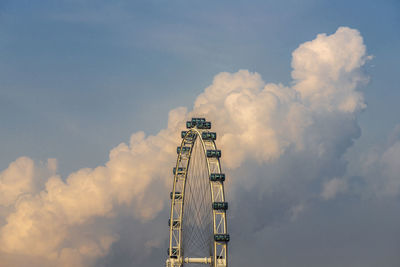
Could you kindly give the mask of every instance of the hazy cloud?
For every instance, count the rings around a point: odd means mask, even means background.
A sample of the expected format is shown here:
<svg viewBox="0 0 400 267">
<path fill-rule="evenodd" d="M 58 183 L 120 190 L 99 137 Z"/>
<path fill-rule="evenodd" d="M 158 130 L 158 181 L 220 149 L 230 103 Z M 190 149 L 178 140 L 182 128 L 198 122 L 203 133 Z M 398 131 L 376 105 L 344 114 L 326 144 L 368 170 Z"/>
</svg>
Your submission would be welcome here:
<svg viewBox="0 0 400 267">
<path fill-rule="evenodd" d="M 335 178 L 330 180 L 324 184 L 322 194 L 321 192 L 321 197 L 326 200 L 328 200 L 334 198 L 338 193 L 345 192 L 347 189 L 347 185 L 346 181 L 342 180 L 338 178 Z"/>
</svg>

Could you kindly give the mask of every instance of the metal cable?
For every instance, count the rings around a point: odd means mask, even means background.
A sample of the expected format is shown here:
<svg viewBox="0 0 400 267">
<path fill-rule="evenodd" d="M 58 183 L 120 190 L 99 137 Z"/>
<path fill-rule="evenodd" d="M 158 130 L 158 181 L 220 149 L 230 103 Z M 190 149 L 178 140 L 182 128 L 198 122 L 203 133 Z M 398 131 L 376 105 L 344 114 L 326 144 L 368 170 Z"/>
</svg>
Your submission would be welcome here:
<svg viewBox="0 0 400 267">
<path fill-rule="evenodd" d="M 182 225 L 183 249 L 185 257 L 210 257 L 212 249 L 213 226 L 212 209 L 210 186 L 207 161 L 200 138 L 197 138 L 192 148 L 191 159 L 189 166 L 186 184 L 184 200 L 184 212 Z M 203 266 L 205 265 L 191 264 L 190 266 Z"/>
</svg>

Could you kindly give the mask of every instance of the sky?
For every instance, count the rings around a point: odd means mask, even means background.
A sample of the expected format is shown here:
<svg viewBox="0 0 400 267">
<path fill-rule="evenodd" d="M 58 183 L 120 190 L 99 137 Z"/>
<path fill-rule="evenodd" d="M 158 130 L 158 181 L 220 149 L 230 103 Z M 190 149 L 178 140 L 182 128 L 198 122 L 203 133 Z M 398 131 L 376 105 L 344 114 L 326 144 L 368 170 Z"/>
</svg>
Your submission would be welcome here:
<svg viewBox="0 0 400 267">
<path fill-rule="evenodd" d="M 0 3 L 0 206 L 0 261 L 12 266 L 159 266 L 165 263 L 167 241 L 168 197 L 172 182 L 171 169 L 176 159 L 175 150 L 186 119 L 201 113 L 211 120 L 218 134 L 217 144 L 223 151 L 222 163 L 227 174 L 226 191 L 230 206 L 228 221 L 232 240 L 230 244 L 230 266 L 399 266 L 400 232 L 400 168 L 400 94 L 398 85 L 400 53 L 400 2 L 396 0 L 376 1 L 223 1 L 105 1 L 77 0 L 51 1 L 5 0 Z"/>
</svg>

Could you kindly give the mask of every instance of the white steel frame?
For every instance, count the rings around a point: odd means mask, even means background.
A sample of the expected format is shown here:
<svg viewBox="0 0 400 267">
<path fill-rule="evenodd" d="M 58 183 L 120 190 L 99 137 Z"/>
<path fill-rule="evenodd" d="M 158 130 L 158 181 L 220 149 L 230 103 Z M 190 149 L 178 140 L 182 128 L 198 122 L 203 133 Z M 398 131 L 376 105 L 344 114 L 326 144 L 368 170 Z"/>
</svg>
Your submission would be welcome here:
<svg viewBox="0 0 400 267">
<path fill-rule="evenodd" d="M 187 177 L 193 146 L 197 138 L 201 142 L 207 162 L 208 173 L 209 177 L 211 173 L 222 173 L 220 161 L 218 157 L 207 157 L 206 150 L 217 150 L 214 140 L 204 140 L 202 137 L 202 132 L 208 132 L 208 130 L 195 128 L 189 128 L 181 143 L 180 153 L 178 154 L 173 185 L 170 216 L 170 230 L 168 257 L 166 264 L 167 267 L 180 267 L 189 263 L 203 263 L 213 267 L 228 267 L 228 246 L 227 242 L 223 242 L 215 241 L 213 236 L 213 255 L 205 258 L 184 258 L 182 234 L 182 224 L 184 216 L 183 212 L 184 210 L 185 189 Z M 225 210 L 215 210 L 211 207 L 213 215 L 213 234 L 227 234 L 227 219 Z M 222 182 L 209 180 L 211 193 L 211 202 L 225 202 L 224 187 Z M 181 147 L 187 147 L 191 147 L 189 151 L 183 151 Z M 175 193 L 180 192 L 180 194 Z"/>
</svg>

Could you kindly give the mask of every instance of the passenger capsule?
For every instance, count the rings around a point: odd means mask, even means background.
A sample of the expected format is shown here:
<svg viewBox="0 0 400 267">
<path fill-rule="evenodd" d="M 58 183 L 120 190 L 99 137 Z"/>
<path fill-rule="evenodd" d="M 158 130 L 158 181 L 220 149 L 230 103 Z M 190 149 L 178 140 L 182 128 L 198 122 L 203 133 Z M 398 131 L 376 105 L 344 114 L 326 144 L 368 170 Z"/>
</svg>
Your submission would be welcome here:
<svg viewBox="0 0 400 267">
<path fill-rule="evenodd" d="M 227 210 L 228 208 L 228 202 L 213 202 L 212 207 L 215 210 Z"/>
<path fill-rule="evenodd" d="M 181 131 L 181 138 L 183 138 L 189 141 L 193 141 L 193 140 L 196 136 L 197 135 L 193 132 L 183 131 Z"/>
<path fill-rule="evenodd" d="M 198 129 L 211 129 L 211 122 L 203 121 L 205 122 L 200 122 L 196 124 L 198 125 L 196 125 Z"/>
<path fill-rule="evenodd" d="M 224 182 L 225 180 L 225 174 L 221 173 L 214 173 L 210 174 L 210 181 L 215 182 Z"/>
<path fill-rule="evenodd" d="M 216 140 L 216 133 L 214 132 L 203 132 L 202 135 L 202 139 L 205 140 Z"/>
<path fill-rule="evenodd" d="M 205 118 L 192 118 L 191 121 L 187 121 L 186 126 L 189 129 L 199 125 L 199 124 L 203 124 L 205 122 Z"/>
<path fill-rule="evenodd" d="M 186 169 L 185 167 L 179 167 L 178 170 L 178 175 L 181 174 L 185 173 Z M 173 173 L 175 176 L 176 172 L 176 167 L 174 167 L 173 169 Z"/>
<path fill-rule="evenodd" d="M 193 122 L 196 126 L 196 124 L 205 122 L 206 121 L 205 118 L 192 118 L 191 122 L 192 120 L 192 124 Z"/>
<path fill-rule="evenodd" d="M 191 121 L 187 121 L 186 124 L 187 129 L 190 129 L 194 127 L 196 125 L 192 124 L 192 122 Z"/>
<path fill-rule="evenodd" d="M 181 192 L 175 192 L 175 199 L 182 199 L 182 195 Z M 170 192 L 170 199 L 174 198 L 173 197 L 173 192 Z"/>
<path fill-rule="evenodd" d="M 217 242 L 228 242 L 230 241 L 230 237 L 229 234 L 215 234 L 214 236 L 214 240 Z"/>
<path fill-rule="evenodd" d="M 190 151 L 191 147 L 187 147 L 183 146 L 185 147 L 180 148 L 182 147 L 177 147 L 177 154 L 180 154 L 181 150 L 183 152 L 181 153 L 186 153 Z"/>
<path fill-rule="evenodd" d="M 207 157 L 216 158 L 220 158 L 221 156 L 221 150 L 207 150 L 206 155 L 207 153 Z"/>
<path fill-rule="evenodd" d="M 180 223 L 180 221 L 178 220 L 173 220 L 173 227 L 179 227 Z M 168 222 L 168 226 L 171 226 L 171 219 L 169 219 Z"/>
<path fill-rule="evenodd" d="M 167 251 L 168 255 L 170 255 L 170 258 L 177 258 L 178 252 L 179 252 L 178 248 L 172 248 L 171 252 L 170 254 L 170 250 L 169 247 Z"/>
</svg>

